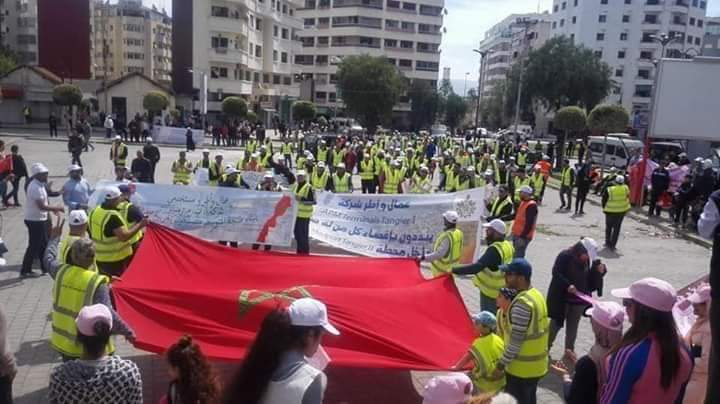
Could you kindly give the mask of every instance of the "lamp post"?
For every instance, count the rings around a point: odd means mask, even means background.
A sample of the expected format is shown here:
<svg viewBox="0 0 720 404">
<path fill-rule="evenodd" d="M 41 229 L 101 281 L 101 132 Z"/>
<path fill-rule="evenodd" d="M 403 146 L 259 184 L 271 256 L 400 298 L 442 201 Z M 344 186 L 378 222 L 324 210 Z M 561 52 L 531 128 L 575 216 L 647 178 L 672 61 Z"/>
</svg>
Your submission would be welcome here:
<svg viewBox="0 0 720 404">
<path fill-rule="evenodd" d="M 517 18 L 514 26 L 522 27 L 521 48 L 521 52 L 519 55 L 519 70 L 520 68 L 519 76 L 517 94 L 515 109 L 514 126 L 514 131 L 516 135 L 518 132 L 518 127 L 520 111 L 520 102 L 522 94 L 522 89 L 524 72 L 523 57 L 526 49 L 527 33 L 529 27 L 537 22 L 537 20 L 533 20 L 526 18 Z"/>
<path fill-rule="evenodd" d="M 207 101 L 208 83 L 207 71 L 188 69 L 191 74 L 199 73 L 201 76 L 201 96 L 200 100 L 201 104 L 201 108 L 202 128 L 204 134 L 206 125 L 206 120 L 208 105 Z"/>
<path fill-rule="evenodd" d="M 468 72 L 465 73 L 464 84 L 463 99 L 467 98 L 466 97 L 467 91 L 467 79 L 470 73 Z"/>
<path fill-rule="evenodd" d="M 478 80 L 478 97 L 476 105 L 475 128 L 478 132 L 481 123 L 480 116 L 480 112 L 481 98 L 483 97 L 484 89 L 484 81 L 485 59 L 488 54 L 488 51 L 482 51 L 478 49 L 473 49 L 473 52 L 478 53 L 480 56 L 479 77 Z"/>
</svg>

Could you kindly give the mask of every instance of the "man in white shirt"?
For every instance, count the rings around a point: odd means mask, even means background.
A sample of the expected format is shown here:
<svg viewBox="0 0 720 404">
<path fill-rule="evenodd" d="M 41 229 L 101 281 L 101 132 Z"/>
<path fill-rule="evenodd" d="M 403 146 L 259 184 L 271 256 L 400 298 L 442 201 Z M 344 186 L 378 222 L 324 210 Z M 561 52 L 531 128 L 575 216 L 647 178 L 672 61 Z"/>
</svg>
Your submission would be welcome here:
<svg viewBox="0 0 720 404">
<path fill-rule="evenodd" d="M 49 194 L 55 196 L 60 194 L 47 189 L 49 188 L 47 183 L 48 175 L 48 170 L 46 166 L 41 163 L 34 163 L 31 167 L 31 179 L 26 189 L 27 200 L 25 206 L 25 223 L 28 229 L 29 234 L 28 239 L 28 246 L 24 255 L 20 276 L 23 277 L 31 277 L 36 275 L 32 270 L 32 265 L 35 258 L 40 260 L 43 273 L 47 272 L 42 261 L 43 255 L 48 242 L 48 212 L 52 212 L 59 216 L 64 210 L 64 206 L 50 206 L 48 198 Z"/>
<path fill-rule="evenodd" d="M 106 138 L 111 138 L 112 133 L 114 126 L 114 122 L 111 116 L 111 115 L 108 114 L 105 119 L 104 123 L 104 127 L 106 131 Z"/>
</svg>

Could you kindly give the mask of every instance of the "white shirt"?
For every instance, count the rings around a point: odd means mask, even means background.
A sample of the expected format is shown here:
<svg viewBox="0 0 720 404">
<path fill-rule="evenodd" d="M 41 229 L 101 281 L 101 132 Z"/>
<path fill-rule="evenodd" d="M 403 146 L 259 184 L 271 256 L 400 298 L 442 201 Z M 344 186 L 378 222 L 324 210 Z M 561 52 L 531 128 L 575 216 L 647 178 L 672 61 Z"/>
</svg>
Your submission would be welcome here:
<svg viewBox="0 0 720 404">
<path fill-rule="evenodd" d="M 714 235 L 715 229 L 720 223 L 720 213 L 715 202 L 709 198 L 704 207 L 704 209 L 697 224 L 699 234 L 706 239 L 712 240 Z"/>
<path fill-rule="evenodd" d="M 40 209 L 37 204 L 40 203 L 46 205 L 48 204 L 48 195 L 46 189 L 45 184 L 33 179 L 29 184 L 27 190 L 27 201 L 25 205 L 25 220 L 32 221 L 46 221 L 48 217 L 48 212 Z"/>
<path fill-rule="evenodd" d="M 105 119 L 104 126 L 106 129 L 112 129 L 114 125 L 114 124 L 113 120 L 109 117 L 108 117 Z"/>
</svg>

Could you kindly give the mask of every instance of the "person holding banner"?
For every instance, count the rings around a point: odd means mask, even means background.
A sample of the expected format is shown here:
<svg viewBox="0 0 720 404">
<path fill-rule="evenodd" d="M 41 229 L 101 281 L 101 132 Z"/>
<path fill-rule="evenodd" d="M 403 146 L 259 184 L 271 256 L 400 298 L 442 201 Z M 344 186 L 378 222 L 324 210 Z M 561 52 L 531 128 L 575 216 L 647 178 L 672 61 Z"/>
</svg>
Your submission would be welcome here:
<svg viewBox="0 0 720 404">
<path fill-rule="evenodd" d="M 401 183 L 404 179 L 404 171 L 401 167 L 401 163 L 397 160 L 392 160 L 390 164 L 386 165 L 383 173 L 381 179 L 383 183 L 383 194 L 394 194 L 401 193 Z"/>
<path fill-rule="evenodd" d="M 359 173 L 361 180 L 361 186 L 363 194 L 375 194 L 375 187 L 374 178 L 375 168 L 374 159 L 369 148 L 362 153 L 362 158 L 360 162 L 359 169 Z"/>
<path fill-rule="evenodd" d="M 141 208 L 133 204 L 130 199 L 132 192 L 130 185 L 126 184 L 120 184 L 118 187 L 122 194 L 122 201 L 119 203 L 117 208 L 128 227 L 132 227 L 136 223 L 140 222 L 145 216 Z M 130 240 L 134 253 L 136 252 L 142 239 L 144 234 L 143 230 L 139 230 Z"/>
<path fill-rule="evenodd" d="M 453 368 L 453 370 L 460 370 L 465 368 L 469 363 L 474 362 L 474 367 L 471 373 L 476 392 L 489 393 L 495 394 L 505 386 L 506 382 L 504 375 L 498 377 L 494 377 L 495 365 L 502 355 L 504 350 L 504 342 L 502 338 L 495 333 L 497 326 L 497 319 L 493 313 L 487 311 L 484 311 L 472 316 L 476 332 L 479 336 L 473 342 L 468 351 Z"/>
<path fill-rule="evenodd" d="M 482 225 L 486 230 L 486 241 L 489 246 L 476 263 L 454 267 L 451 272 L 455 275 L 473 275 L 473 284 L 480 290 L 480 302 L 481 310 L 496 314 L 497 306 L 496 300 L 500 289 L 506 286 L 505 282 L 504 275 L 498 268 L 502 265 L 507 265 L 512 261 L 514 253 L 514 248 L 511 242 L 505 239 L 506 231 L 506 225 L 500 219 L 495 219 L 490 222 Z"/>
<path fill-rule="evenodd" d="M 179 151 L 179 159 L 172 163 L 171 171 L 174 175 L 173 176 L 173 184 L 178 185 L 190 185 L 191 179 L 190 175 L 193 171 L 192 165 L 186 158 L 186 151 Z"/>
<path fill-rule="evenodd" d="M 198 169 L 201 168 L 209 169 L 211 162 L 209 157 L 210 153 L 210 149 L 203 149 L 202 152 L 202 159 L 196 162 L 193 172 L 197 172 Z"/>
<path fill-rule="evenodd" d="M 429 177 L 429 170 L 427 166 L 421 165 L 418 170 L 418 174 L 414 175 L 411 180 L 410 189 L 410 193 L 417 194 L 428 194 L 432 192 L 432 187 L 431 180 Z"/>
<path fill-rule="evenodd" d="M 296 240 L 297 250 L 297 254 L 307 255 L 310 251 L 309 238 L 309 226 L 316 201 L 313 188 L 306 180 L 306 174 L 304 170 L 299 170 L 296 174 L 297 182 L 292 185 L 291 189 L 298 203 L 298 210 L 294 230 L 294 236 Z"/>
<path fill-rule="evenodd" d="M 495 219 L 500 219 L 509 227 L 515 216 L 513 212 L 514 208 L 514 205 L 510 196 L 507 185 L 499 185 L 497 188 L 497 196 L 487 207 L 489 214 L 486 219 L 487 221 L 491 221 Z"/>
<path fill-rule="evenodd" d="M 217 152 L 215 156 L 214 162 L 210 164 L 208 171 L 208 185 L 213 186 L 217 186 L 222 175 L 224 171 L 223 166 L 223 156 L 222 152 Z"/>
<path fill-rule="evenodd" d="M 424 252 L 420 257 L 416 257 L 418 264 L 422 261 L 427 261 L 431 263 L 431 271 L 434 278 L 452 272 L 453 267 L 458 263 L 462 252 L 464 235 L 461 230 L 457 228 L 457 223 L 459 219 L 459 214 L 455 211 L 445 211 L 442 216 L 443 216 L 445 230 L 436 236 L 433 251 L 428 256 Z"/>
<path fill-rule="evenodd" d="M 336 167 L 336 171 L 332 178 L 332 182 L 330 185 L 332 192 L 337 193 L 353 193 L 352 175 L 345 172 L 345 163 L 339 163 Z"/>
</svg>

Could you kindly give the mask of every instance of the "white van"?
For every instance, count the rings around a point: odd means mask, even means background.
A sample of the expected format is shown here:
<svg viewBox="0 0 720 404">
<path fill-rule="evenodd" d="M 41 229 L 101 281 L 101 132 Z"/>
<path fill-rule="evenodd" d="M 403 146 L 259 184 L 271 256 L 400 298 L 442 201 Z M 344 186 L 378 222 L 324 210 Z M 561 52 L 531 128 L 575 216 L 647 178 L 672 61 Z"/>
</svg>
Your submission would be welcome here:
<svg viewBox="0 0 720 404">
<path fill-rule="evenodd" d="M 624 136 L 612 136 L 608 135 L 606 144 L 604 137 L 598 136 L 593 136 L 589 137 L 588 147 L 589 159 L 592 164 L 601 164 L 607 167 L 615 167 L 623 169 L 627 167 L 629 160 L 638 150 L 642 151 L 643 147 L 643 143 L 638 140 L 628 138 Z M 603 162 L 603 146 L 605 144 L 605 159 Z"/>
</svg>

